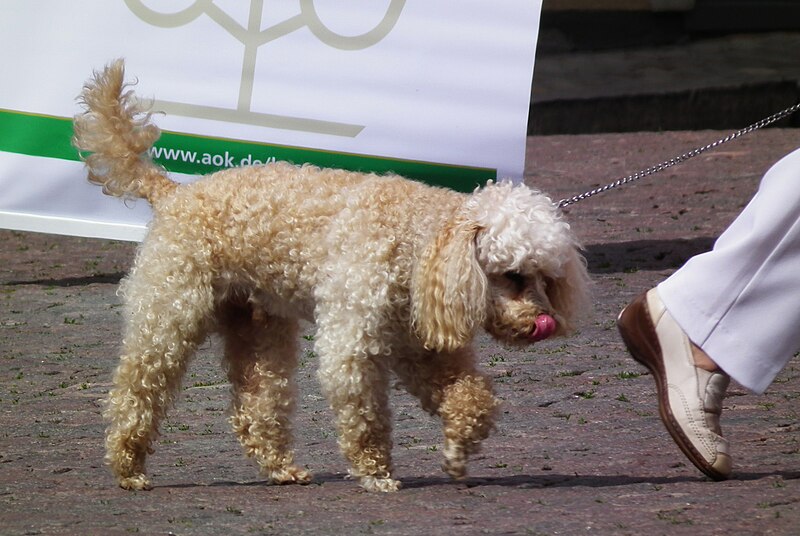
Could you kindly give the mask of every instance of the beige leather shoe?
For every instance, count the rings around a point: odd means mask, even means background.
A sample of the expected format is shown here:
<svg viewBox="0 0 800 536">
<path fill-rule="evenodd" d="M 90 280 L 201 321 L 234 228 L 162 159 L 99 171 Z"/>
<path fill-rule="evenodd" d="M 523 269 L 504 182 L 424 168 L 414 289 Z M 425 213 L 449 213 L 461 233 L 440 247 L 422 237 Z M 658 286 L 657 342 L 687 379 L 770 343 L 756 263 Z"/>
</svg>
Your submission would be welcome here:
<svg viewBox="0 0 800 536">
<path fill-rule="evenodd" d="M 724 396 L 730 380 L 729 376 L 721 372 L 709 372 L 695 366 L 689 339 L 667 310 L 654 288 L 633 300 L 618 316 L 617 325 L 624 342 L 634 359 L 649 369 L 656 381 L 661 418 L 673 439 L 692 463 L 712 479 L 723 480 L 730 476 L 732 463 L 727 440 L 722 436 L 719 422 Z"/>
</svg>

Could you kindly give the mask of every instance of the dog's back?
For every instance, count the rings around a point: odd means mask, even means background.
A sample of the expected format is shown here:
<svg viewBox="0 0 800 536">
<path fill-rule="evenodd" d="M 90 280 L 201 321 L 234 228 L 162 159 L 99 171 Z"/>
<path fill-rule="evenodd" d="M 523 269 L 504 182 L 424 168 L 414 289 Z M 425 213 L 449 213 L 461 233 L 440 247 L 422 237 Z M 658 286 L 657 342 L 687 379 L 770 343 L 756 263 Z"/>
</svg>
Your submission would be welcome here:
<svg viewBox="0 0 800 536">
<path fill-rule="evenodd" d="M 410 274 L 409 262 L 423 253 L 422 249 L 432 238 L 430 234 L 447 214 L 463 201 L 462 194 L 392 176 L 383 176 L 278 162 L 273 164 L 224 170 L 182 186 L 157 201 L 145 246 L 147 250 L 160 249 L 181 262 L 192 262 L 199 271 L 214 276 L 217 286 L 267 293 L 264 298 L 274 302 L 277 297 L 287 306 L 297 307 L 300 316 L 308 316 L 315 300 L 311 293 L 325 274 L 364 262 L 380 262 L 386 269 Z"/>
</svg>

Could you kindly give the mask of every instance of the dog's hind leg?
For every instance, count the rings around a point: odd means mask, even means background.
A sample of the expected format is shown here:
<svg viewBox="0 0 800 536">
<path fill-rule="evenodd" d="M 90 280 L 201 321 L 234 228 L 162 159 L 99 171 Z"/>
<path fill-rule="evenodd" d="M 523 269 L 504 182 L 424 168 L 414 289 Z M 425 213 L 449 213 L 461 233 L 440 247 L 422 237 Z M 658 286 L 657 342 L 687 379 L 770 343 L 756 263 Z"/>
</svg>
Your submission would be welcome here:
<svg viewBox="0 0 800 536">
<path fill-rule="evenodd" d="M 109 424 L 106 433 L 106 458 L 121 487 L 128 489 L 147 489 L 150 483 L 145 475 L 145 460 L 158 433 L 158 427 L 179 388 L 187 364 L 198 344 L 205 339 L 213 306 L 213 293 L 210 285 L 204 284 L 201 277 L 192 276 L 191 271 L 182 266 L 175 269 L 160 270 L 157 263 L 142 261 L 131 277 L 124 282 L 122 290 L 129 314 L 120 363 L 115 372 L 104 415 Z"/>
<path fill-rule="evenodd" d="M 247 455 L 255 459 L 264 475 L 274 483 L 310 483 L 311 474 L 293 464 L 291 417 L 295 404 L 296 389 L 294 377 L 297 365 L 297 321 L 270 316 L 246 306 L 227 305 L 221 314 L 222 322 L 221 330 L 225 338 L 228 376 L 232 385 L 234 413 L 230 421 Z"/>
<path fill-rule="evenodd" d="M 485 439 L 493 429 L 498 402 L 492 392 L 491 380 L 476 368 L 472 351 L 465 349 L 449 354 L 428 354 L 414 358 L 396 360 L 393 370 L 409 392 L 419 399 L 424 410 L 433 415 L 439 415 L 442 420 L 445 443 L 444 448 L 445 461 L 443 467 L 444 471 L 454 478 L 460 478 L 466 475 L 467 458 L 479 450 L 481 441 Z"/>
</svg>

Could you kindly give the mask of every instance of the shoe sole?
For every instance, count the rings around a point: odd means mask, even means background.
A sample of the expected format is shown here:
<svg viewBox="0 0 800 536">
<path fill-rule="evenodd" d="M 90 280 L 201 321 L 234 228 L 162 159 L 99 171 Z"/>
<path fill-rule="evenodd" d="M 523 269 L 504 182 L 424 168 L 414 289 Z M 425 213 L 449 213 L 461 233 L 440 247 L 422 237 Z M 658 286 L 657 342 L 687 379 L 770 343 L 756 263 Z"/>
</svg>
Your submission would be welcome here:
<svg viewBox="0 0 800 536">
<path fill-rule="evenodd" d="M 661 419 L 670 435 L 686 457 L 702 472 L 716 481 L 726 480 L 730 476 L 715 470 L 695 448 L 687 436 L 683 432 L 672 412 L 670 407 L 661 350 L 653 323 L 646 302 L 645 295 L 641 295 L 627 306 L 619 315 L 617 321 L 617 328 L 631 356 L 639 363 L 649 370 L 655 379 L 659 404 L 659 412 Z M 635 321 L 630 323 L 629 314 Z"/>
</svg>

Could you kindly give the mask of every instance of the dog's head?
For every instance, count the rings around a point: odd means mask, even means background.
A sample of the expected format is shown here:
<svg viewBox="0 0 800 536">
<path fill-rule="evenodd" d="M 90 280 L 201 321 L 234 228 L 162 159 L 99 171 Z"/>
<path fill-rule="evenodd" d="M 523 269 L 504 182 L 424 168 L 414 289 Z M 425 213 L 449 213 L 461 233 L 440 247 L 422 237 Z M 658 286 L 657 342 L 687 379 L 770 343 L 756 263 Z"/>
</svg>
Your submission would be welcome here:
<svg viewBox="0 0 800 536">
<path fill-rule="evenodd" d="M 469 197 L 436 238 L 415 269 L 412 285 L 412 318 L 416 332 L 426 348 L 438 351 L 452 351 L 468 343 L 481 325 L 496 339 L 512 344 L 527 344 L 552 336 L 565 335 L 574 330 L 578 316 L 588 308 L 588 275 L 579 244 L 549 197 L 524 186 L 501 182 L 489 184 Z"/>
</svg>

